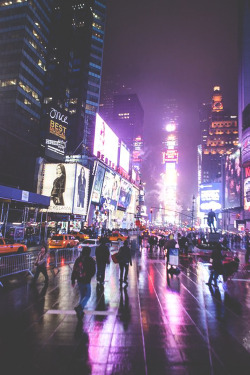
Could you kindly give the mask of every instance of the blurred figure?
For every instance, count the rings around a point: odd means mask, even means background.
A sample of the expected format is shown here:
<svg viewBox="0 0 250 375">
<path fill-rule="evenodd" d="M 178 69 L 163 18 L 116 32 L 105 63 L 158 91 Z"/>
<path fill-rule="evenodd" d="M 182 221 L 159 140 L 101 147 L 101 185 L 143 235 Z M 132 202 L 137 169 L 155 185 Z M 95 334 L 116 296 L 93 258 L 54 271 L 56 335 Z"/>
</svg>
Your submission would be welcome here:
<svg viewBox="0 0 250 375">
<path fill-rule="evenodd" d="M 245 257 L 245 263 L 248 263 L 249 262 L 250 250 L 249 232 L 250 231 L 246 230 L 245 245 L 246 250 Z"/>
<path fill-rule="evenodd" d="M 45 280 L 45 284 L 48 284 L 47 262 L 48 255 L 47 252 L 47 248 L 46 246 L 42 246 L 34 264 L 35 264 L 36 268 L 36 270 L 34 276 L 33 283 L 35 284 L 41 272 L 44 276 Z"/>
<path fill-rule="evenodd" d="M 76 312 L 78 319 L 81 319 L 84 315 L 83 309 L 87 303 L 91 295 L 91 287 L 90 283 L 92 278 L 96 272 L 96 267 L 94 259 L 90 256 L 91 248 L 87 246 L 84 246 L 79 257 L 76 260 L 74 264 L 72 273 L 71 278 L 72 287 L 76 286 L 75 285 L 75 281 L 77 280 L 80 295 L 79 304 L 74 308 Z"/>
<path fill-rule="evenodd" d="M 207 222 L 210 229 L 210 231 L 211 233 L 213 228 L 214 232 L 216 232 L 216 231 L 214 223 L 214 219 L 215 220 L 217 221 L 215 212 L 211 209 L 209 213 L 208 212 Z"/>
<path fill-rule="evenodd" d="M 223 274 L 223 266 L 222 261 L 224 257 L 223 256 L 221 252 L 221 244 L 219 243 L 217 243 L 213 251 L 211 256 L 212 260 L 212 267 L 209 279 L 207 283 L 206 284 L 210 286 L 212 285 L 212 281 L 214 281 L 214 286 L 217 287 L 217 281 L 219 274 Z"/>
<path fill-rule="evenodd" d="M 128 245 L 128 241 L 126 240 L 125 239 L 124 244 L 119 250 L 118 254 L 120 273 L 120 286 L 122 286 L 122 283 L 128 284 L 128 278 L 129 264 L 132 266 L 131 250 Z M 125 274 L 124 272 L 125 270 Z"/>
<path fill-rule="evenodd" d="M 104 283 L 105 275 L 106 265 L 110 263 L 110 252 L 108 247 L 106 244 L 106 239 L 102 237 L 100 239 L 100 245 L 96 247 L 95 254 L 96 258 L 97 270 L 97 282 L 99 285 L 103 285 Z"/>
</svg>

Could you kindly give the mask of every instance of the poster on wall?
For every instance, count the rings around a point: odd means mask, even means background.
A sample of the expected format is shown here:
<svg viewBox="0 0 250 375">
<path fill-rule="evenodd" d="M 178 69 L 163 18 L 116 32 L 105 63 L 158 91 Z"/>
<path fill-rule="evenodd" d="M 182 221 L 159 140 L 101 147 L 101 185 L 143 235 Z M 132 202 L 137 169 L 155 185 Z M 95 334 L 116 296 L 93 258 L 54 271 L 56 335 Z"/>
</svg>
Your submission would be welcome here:
<svg viewBox="0 0 250 375">
<path fill-rule="evenodd" d="M 78 164 L 74 164 L 60 163 L 56 164 L 52 163 L 53 164 L 45 164 L 44 169 L 44 175 L 42 189 L 42 194 L 50 197 L 50 205 L 47 212 L 62 213 L 72 213 L 85 215 L 87 211 L 87 203 L 89 180 L 89 170 Z"/>
<path fill-rule="evenodd" d="M 241 177 L 240 156 L 240 152 L 238 149 L 235 153 L 226 156 L 225 165 L 225 208 L 239 207 L 241 202 L 240 200 L 241 196 Z"/>
<path fill-rule="evenodd" d="M 91 202 L 99 204 L 101 195 L 102 188 L 104 176 L 105 174 L 105 168 L 104 168 L 100 165 L 98 165 L 96 169 L 95 179 L 94 182 L 93 186 Z"/>
<path fill-rule="evenodd" d="M 75 190 L 74 203 L 73 210 L 73 214 L 85 215 L 87 214 L 88 204 L 88 200 L 89 178 L 89 169 L 88 169 L 83 166 L 79 164 L 76 164 L 76 177 Z"/>
<path fill-rule="evenodd" d="M 120 181 L 121 179 L 119 175 L 111 173 L 110 171 L 106 170 L 103 184 L 101 197 L 100 204 L 102 205 L 103 209 L 107 209 L 111 211 L 115 210 L 116 208 L 119 195 L 120 187 Z"/>
<path fill-rule="evenodd" d="M 249 210 L 250 208 L 250 177 L 248 177 L 244 179 L 244 210 Z"/>
<path fill-rule="evenodd" d="M 124 179 L 122 179 L 121 183 L 120 194 L 118 203 L 118 207 L 126 210 L 129 205 L 131 200 L 132 190 L 132 186 L 129 182 Z"/>
</svg>

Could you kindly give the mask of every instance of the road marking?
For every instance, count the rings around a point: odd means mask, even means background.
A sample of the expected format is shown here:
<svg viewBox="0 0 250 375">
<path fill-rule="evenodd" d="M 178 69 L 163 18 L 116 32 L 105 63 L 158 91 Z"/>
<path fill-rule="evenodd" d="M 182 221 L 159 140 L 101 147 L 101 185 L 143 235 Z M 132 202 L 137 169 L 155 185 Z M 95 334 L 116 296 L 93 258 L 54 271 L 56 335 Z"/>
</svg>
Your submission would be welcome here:
<svg viewBox="0 0 250 375">
<path fill-rule="evenodd" d="M 106 311 L 87 310 L 84 310 L 84 314 L 87 315 L 100 315 L 104 316 L 113 315 L 115 314 L 117 310 L 113 311 L 112 310 Z M 66 315 L 74 315 L 76 314 L 75 310 L 49 310 L 45 313 L 51 315 L 61 315 L 59 314 Z"/>
</svg>

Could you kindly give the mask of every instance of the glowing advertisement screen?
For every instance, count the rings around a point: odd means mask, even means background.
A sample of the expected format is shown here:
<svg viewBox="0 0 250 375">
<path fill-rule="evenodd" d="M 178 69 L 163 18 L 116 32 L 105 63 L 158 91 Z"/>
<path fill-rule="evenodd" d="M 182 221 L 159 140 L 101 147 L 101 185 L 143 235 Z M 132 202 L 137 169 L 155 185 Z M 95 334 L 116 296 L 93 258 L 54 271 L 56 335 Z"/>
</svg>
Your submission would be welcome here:
<svg viewBox="0 0 250 375">
<path fill-rule="evenodd" d="M 46 121 L 48 125 L 46 137 L 45 142 L 45 155 L 54 159 L 64 161 L 66 153 L 67 147 L 67 138 L 68 118 L 68 114 L 60 109 L 53 105 L 49 105 L 47 110 Z"/>
<path fill-rule="evenodd" d="M 131 200 L 132 190 L 132 185 L 127 181 L 123 179 L 122 179 L 121 183 L 120 194 L 118 203 L 118 207 L 119 207 L 126 210 L 129 205 Z"/>
<path fill-rule="evenodd" d="M 101 167 L 103 166 L 98 165 L 96 171 L 94 183 L 93 185 L 92 196 L 91 200 L 95 203 L 99 203 L 100 201 L 102 188 L 104 176 L 105 174 L 105 168 Z"/>
<path fill-rule="evenodd" d="M 126 146 L 123 142 L 121 142 L 120 153 L 120 158 L 119 165 L 124 171 L 128 173 L 129 171 L 130 157 L 130 153 Z"/>
<path fill-rule="evenodd" d="M 101 206 L 102 205 L 103 209 L 107 209 L 111 211 L 115 210 L 117 205 L 120 189 L 120 183 L 121 179 L 119 175 L 111 173 L 110 171 L 106 170 L 104 179 L 103 184 L 100 202 Z"/>
<path fill-rule="evenodd" d="M 244 210 L 249 210 L 250 208 L 250 177 L 248 177 L 244 179 Z"/>
<path fill-rule="evenodd" d="M 50 205 L 47 212 L 62 213 L 69 213 L 86 215 L 88 203 L 87 201 L 89 184 L 89 170 L 79 164 L 57 163 L 59 164 L 45 164 L 44 169 L 44 175 L 42 189 L 42 194 L 45 195 L 50 196 Z"/>
<path fill-rule="evenodd" d="M 225 165 L 225 208 L 239 207 L 241 204 L 241 177 L 240 156 L 240 152 L 239 150 L 233 154 L 229 155 L 226 156 Z"/>
<path fill-rule="evenodd" d="M 93 154 L 97 157 L 100 152 L 101 158 L 108 165 L 110 161 L 114 166 L 117 166 L 118 150 L 118 138 L 111 128 L 105 122 L 97 113 L 96 117 L 95 136 L 94 143 L 94 147 Z"/>
<path fill-rule="evenodd" d="M 200 187 L 200 211 L 202 212 L 206 212 L 206 213 L 210 211 L 210 209 L 217 213 L 221 211 L 222 206 L 221 199 L 221 184 L 219 183 L 212 183 L 210 184 L 202 184 Z"/>
</svg>

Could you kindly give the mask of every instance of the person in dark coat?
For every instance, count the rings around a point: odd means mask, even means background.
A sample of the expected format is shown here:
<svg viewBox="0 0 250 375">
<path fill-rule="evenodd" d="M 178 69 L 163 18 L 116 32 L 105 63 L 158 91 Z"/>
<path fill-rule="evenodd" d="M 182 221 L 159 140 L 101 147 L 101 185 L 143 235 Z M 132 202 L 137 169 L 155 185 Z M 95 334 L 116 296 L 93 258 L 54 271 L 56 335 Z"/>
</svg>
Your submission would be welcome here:
<svg viewBox="0 0 250 375">
<path fill-rule="evenodd" d="M 169 239 L 165 242 L 166 256 L 166 264 L 168 269 L 169 259 L 169 250 L 175 248 L 175 247 L 177 243 L 175 239 L 173 238 Z"/>
<path fill-rule="evenodd" d="M 123 246 L 120 247 L 118 254 L 119 265 L 120 271 L 120 284 L 121 286 L 123 282 L 126 284 L 128 284 L 128 278 L 129 264 L 132 266 L 131 250 L 128 245 L 128 241 L 126 240 L 125 239 Z M 125 274 L 124 272 L 125 269 Z"/>
<path fill-rule="evenodd" d="M 80 255 L 76 260 L 74 264 L 72 273 L 71 278 L 72 287 L 76 286 L 75 285 L 75 281 L 77 280 L 80 295 L 79 304 L 74 308 L 76 312 L 78 319 L 81 319 L 84 315 L 83 310 L 89 299 L 91 295 L 91 285 L 90 283 L 92 278 L 96 272 L 96 267 L 95 260 L 90 256 L 91 248 L 87 246 L 84 246 Z"/>
<path fill-rule="evenodd" d="M 100 245 L 96 247 L 95 256 L 96 256 L 97 272 L 97 283 L 101 285 L 103 285 L 104 284 L 105 274 L 106 265 L 110 263 L 110 252 L 108 247 L 106 244 L 106 239 L 104 238 L 100 238 Z"/>
<path fill-rule="evenodd" d="M 42 246 L 38 255 L 35 262 L 36 270 L 34 276 L 33 283 L 35 284 L 38 278 L 40 273 L 42 273 L 44 276 L 45 280 L 45 284 L 48 284 L 47 262 L 48 257 L 47 250 L 46 246 Z"/>
<path fill-rule="evenodd" d="M 217 287 L 217 281 L 219 274 L 222 274 L 223 272 L 223 265 L 222 261 L 224 257 L 223 256 L 221 250 L 221 244 L 219 243 L 217 243 L 213 251 L 212 252 L 211 259 L 212 257 L 212 267 L 209 279 L 207 283 L 207 285 L 211 286 L 212 285 L 212 281 L 214 281 L 214 286 Z"/>
</svg>

